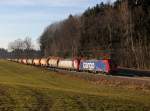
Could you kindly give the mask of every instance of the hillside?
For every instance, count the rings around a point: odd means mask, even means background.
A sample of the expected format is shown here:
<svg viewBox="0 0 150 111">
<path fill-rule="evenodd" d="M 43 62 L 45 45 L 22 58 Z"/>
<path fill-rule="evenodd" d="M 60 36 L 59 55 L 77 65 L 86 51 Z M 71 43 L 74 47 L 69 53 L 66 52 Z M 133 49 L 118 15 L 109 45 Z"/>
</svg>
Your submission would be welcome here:
<svg viewBox="0 0 150 111">
<path fill-rule="evenodd" d="M 84 13 L 79 16 L 75 16 L 71 15 L 66 19 L 58 22 L 57 23 L 53 23 L 46 27 L 40 38 L 40 46 L 43 56 L 56 56 L 68 58 L 71 57 L 84 57 L 92 59 L 95 58 L 99 59 L 106 58 L 111 58 L 116 62 L 118 66 L 130 68 L 143 69 L 150 69 L 150 61 L 148 61 L 150 58 L 150 29 L 150 0 L 115 0 L 114 4 L 106 3 L 100 3 L 94 6 L 87 9 Z"/>
<path fill-rule="evenodd" d="M 102 85 L 95 85 L 87 81 L 77 78 L 66 75 L 63 75 L 55 72 L 51 72 L 47 70 L 41 68 L 37 68 L 32 66 L 28 66 L 10 62 L 4 60 L 0 60 L 0 111 L 149 111 L 150 107 L 150 92 L 147 90 L 140 90 L 121 88 L 117 87 L 113 87 Z"/>
</svg>

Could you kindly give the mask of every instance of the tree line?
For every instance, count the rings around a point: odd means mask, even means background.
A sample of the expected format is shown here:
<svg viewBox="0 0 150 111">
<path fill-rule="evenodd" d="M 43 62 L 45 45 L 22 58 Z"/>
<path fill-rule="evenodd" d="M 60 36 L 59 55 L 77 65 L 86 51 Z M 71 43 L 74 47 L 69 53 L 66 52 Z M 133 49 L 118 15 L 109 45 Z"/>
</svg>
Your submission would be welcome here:
<svg viewBox="0 0 150 111">
<path fill-rule="evenodd" d="M 9 54 L 7 50 L 3 48 L 0 48 L 0 59 L 3 58 L 9 58 Z"/>
<path fill-rule="evenodd" d="M 9 43 L 8 48 L 10 51 L 10 58 L 40 58 L 41 56 L 41 52 L 40 50 L 36 50 L 34 49 L 34 45 L 32 39 L 28 37 L 27 36 L 24 40 L 20 39 L 14 40 L 14 41 Z"/>
<path fill-rule="evenodd" d="M 41 36 L 39 42 L 40 42 L 40 46 L 43 56 L 48 56 L 73 57 L 86 57 L 91 58 L 109 57 L 116 61 L 116 63 L 120 66 L 133 68 L 146 69 L 150 68 L 150 0 L 118 0 L 112 4 L 108 3 L 104 4 L 104 3 L 97 4 L 95 7 L 89 8 L 81 15 L 75 16 L 71 15 L 66 19 L 62 21 L 49 25 L 45 30 Z"/>
<path fill-rule="evenodd" d="M 26 37 L 24 40 L 20 39 L 15 40 L 9 43 L 8 47 L 8 51 L 7 49 L 0 48 L 0 58 L 5 59 L 9 58 L 14 59 L 19 58 L 17 59 L 22 58 L 40 58 L 41 56 L 41 51 L 39 50 L 35 50 L 33 46 L 33 43 L 31 39 L 32 38 Z"/>
</svg>

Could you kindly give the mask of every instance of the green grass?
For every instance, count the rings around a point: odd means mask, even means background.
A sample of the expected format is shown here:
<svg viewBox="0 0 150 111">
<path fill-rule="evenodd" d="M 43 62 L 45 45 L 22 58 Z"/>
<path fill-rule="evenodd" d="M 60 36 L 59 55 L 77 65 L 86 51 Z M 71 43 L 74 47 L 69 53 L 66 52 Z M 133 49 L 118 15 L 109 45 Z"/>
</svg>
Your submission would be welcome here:
<svg viewBox="0 0 150 111">
<path fill-rule="evenodd" d="M 150 91 L 143 91 L 131 89 L 122 88 L 118 87 L 113 87 L 101 85 L 95 85 L 87 81 L 83 80 L 73 77 L 52 72 L 39 68 L 19 64 L 2 60 L 0 60 L 0 111 L 150 111 Z"/>
</svg>

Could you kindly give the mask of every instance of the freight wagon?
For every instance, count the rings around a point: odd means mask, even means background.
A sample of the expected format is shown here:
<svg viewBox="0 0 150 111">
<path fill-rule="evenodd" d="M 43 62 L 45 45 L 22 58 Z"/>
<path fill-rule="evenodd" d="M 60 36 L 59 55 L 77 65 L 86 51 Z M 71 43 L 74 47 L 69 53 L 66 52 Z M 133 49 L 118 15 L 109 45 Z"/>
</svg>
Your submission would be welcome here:
<svg viewBox="0 0 150 111">
<path fill-rule="evenodd" d="M 48 62 L 48 66 L 52 68 L 57 68 L 58 66 L 59 58 L 51 58 L 46 62 Z"/>
<path fill-rule="evenodd" d="M 33 63 L 33 59 L 27 59 L 27 63 L 28 65 L 32 65 Z"/>
<path fill-rule="evenodd" d="M 73 63 L 71 59 L 65 59 L 63 60 L 59 60 L 58 67 L 58 68 L 71 70 L 72 68 L 73 70 Z"/>
<path fill-rule="evenodd" d="M 18 59 L 18 62 L 21 63 L 22 63 L 22 59 Z"/>
<path fill-rule="evenodd" d="M 40 66 L 40 59 L 34 59 L 33 61 L 33 65 L 38 66 Z"/>
<path fill-rule="evenodd" d="M 27 59 L 22 59 L 22 63 L 25 64 L 27 64 Z"/>
<path fill-rule="evenodd" d="M 79 61 L 76 59 L 62 59 L 64 60 L 59 60 L 58 64 L 58 68 L 70 70 L 74 70 L 78 71 L 79 69 Z"/>
<path fill-rule="evenodd" d="M 40 61 L 40 65 L 43 66 L 47 66 L 48 65 L 47 62 L 47 58 L 42 58 Z"/>
</svg>

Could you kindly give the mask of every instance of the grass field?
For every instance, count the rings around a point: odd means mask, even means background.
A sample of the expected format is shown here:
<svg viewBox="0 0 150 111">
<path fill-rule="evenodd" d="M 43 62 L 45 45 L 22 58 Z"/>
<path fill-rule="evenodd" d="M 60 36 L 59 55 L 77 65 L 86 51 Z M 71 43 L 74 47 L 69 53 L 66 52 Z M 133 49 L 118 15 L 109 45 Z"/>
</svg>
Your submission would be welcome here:
<svg viewBox="0 0 150 111">
<path fill-rule="evenodd" d="M 45 70 L 41 68 L 37 68 L 32 66 L 28 66 L 15 63 L 2 60 L 0 60 L 0 111 L 150 111 L 150 91 L 142 91 L 138 90 L 115 87 L 106 86 L 102 85 L 95 85 L 87 81 L 65 75 L 59 74 Z"/>
</svg>

